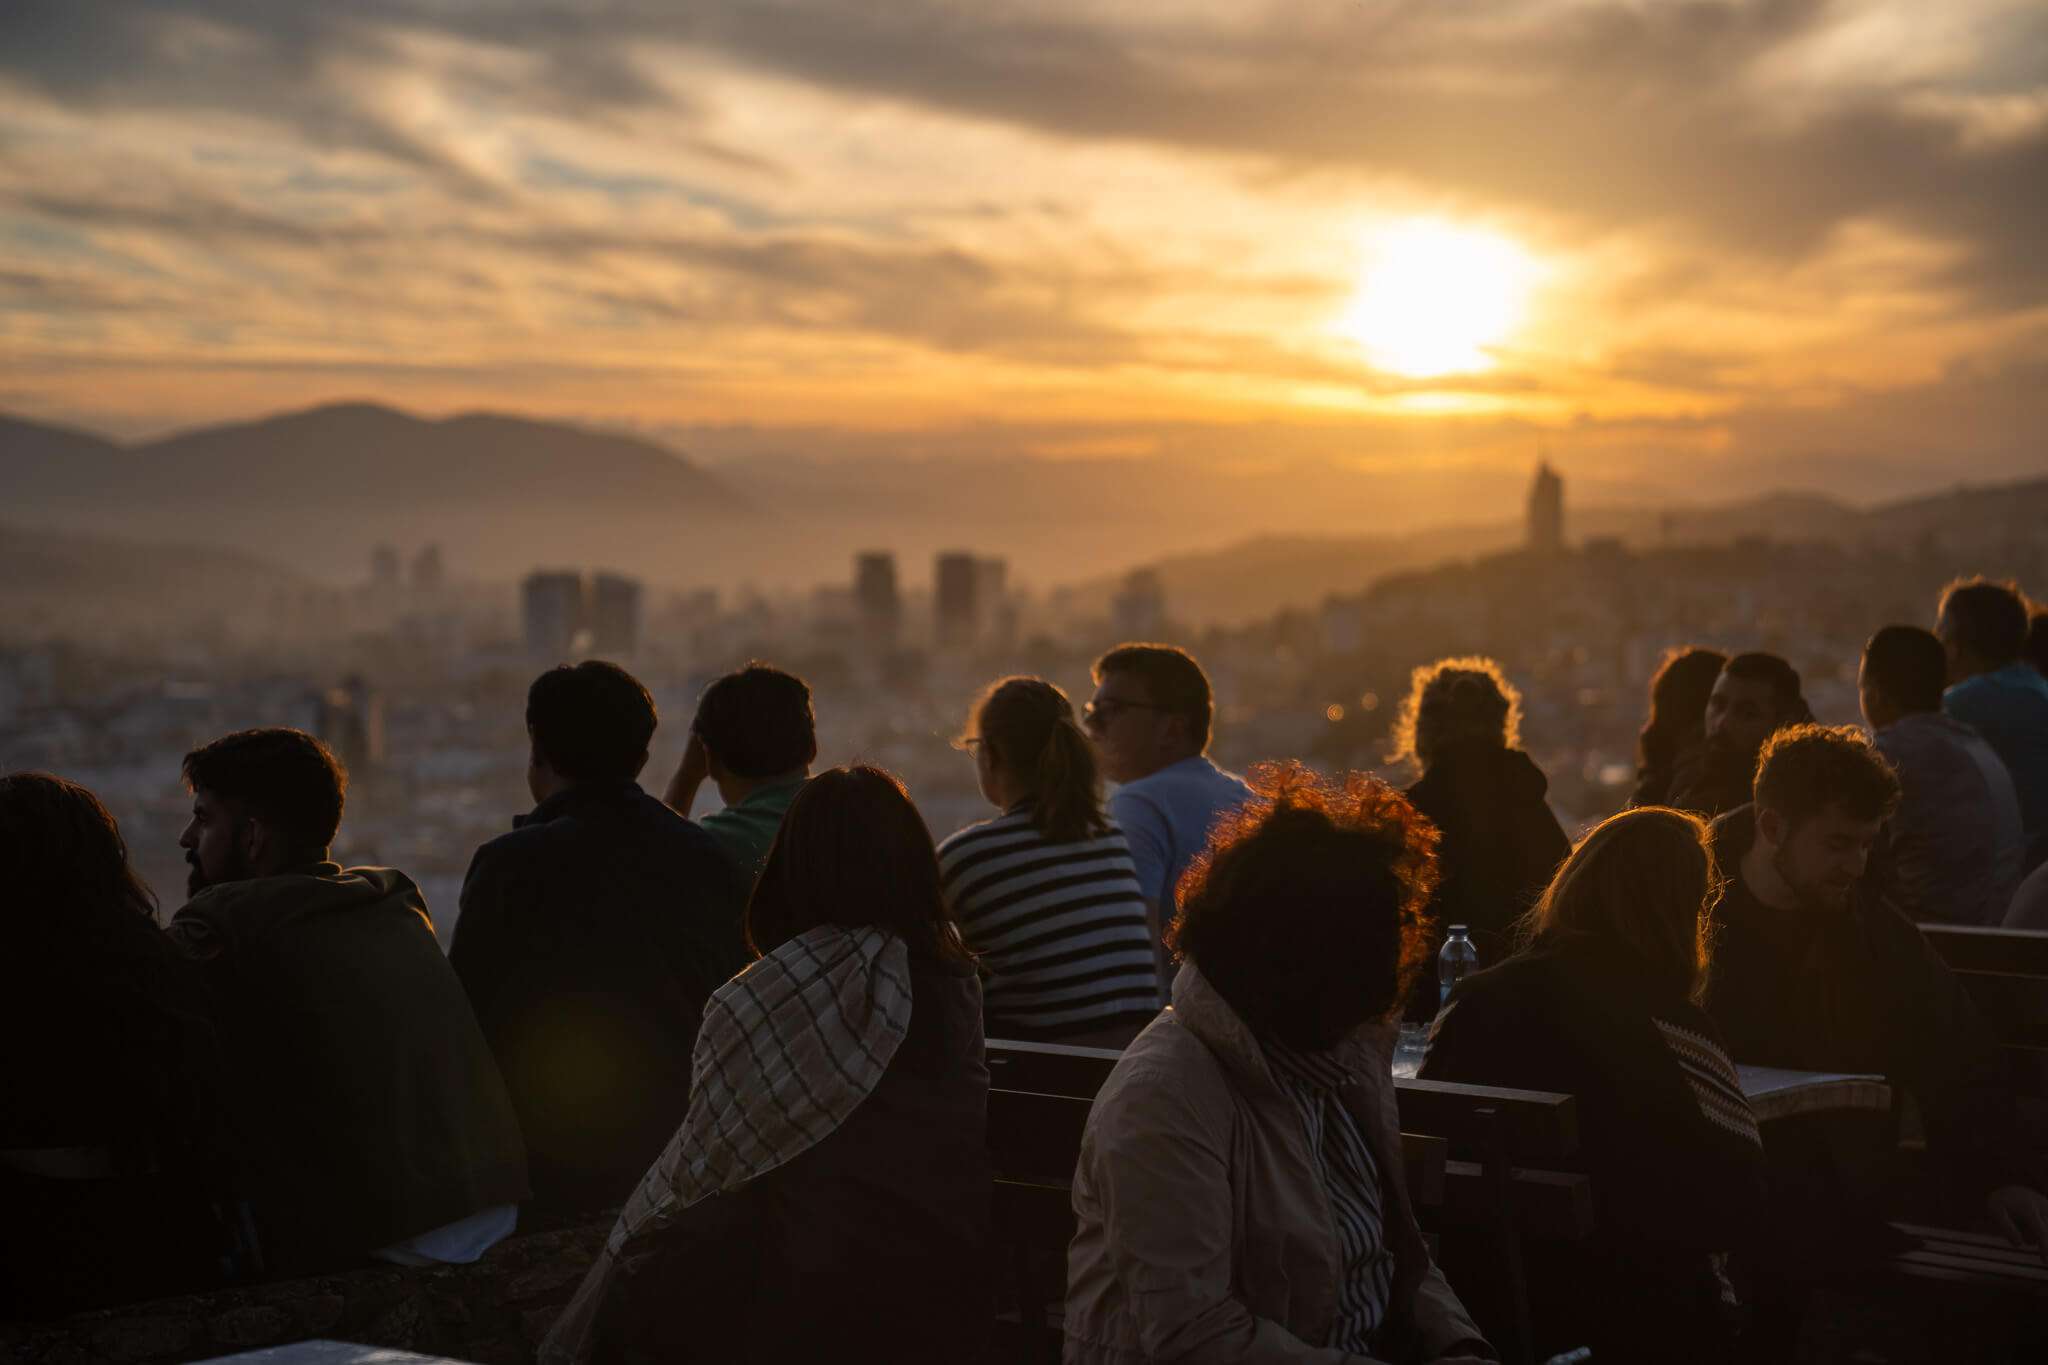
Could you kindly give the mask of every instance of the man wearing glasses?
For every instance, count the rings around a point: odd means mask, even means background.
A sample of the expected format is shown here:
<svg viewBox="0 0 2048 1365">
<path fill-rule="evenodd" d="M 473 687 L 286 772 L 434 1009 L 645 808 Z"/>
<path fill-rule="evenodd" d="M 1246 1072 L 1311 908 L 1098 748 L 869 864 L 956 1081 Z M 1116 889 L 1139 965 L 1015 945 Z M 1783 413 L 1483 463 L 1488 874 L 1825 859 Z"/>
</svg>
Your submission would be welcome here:
<svg viewBox="0 0 2048 1365">
<path fill-rule="evenodd" d="M 1185 869 L 1204 848 L 1216 818 L 1242 804 L 1251 793 L 1240 777 L 1217 768 L 1205 755 L 1210 740 L 1213 703 L 1209 681 L 1197 662 L 1185 651 L 1165 644 L 1120 644 L 1094 664 L 1095 695 L 1085 708 L 1085 726 L 1099 753 L 1105 776 L 1119 787 L 1110 799 L 1110 812 L 1127 839 L 1144 896 L 1161 971 L 1162 989 L 1170 987 L 1173 972 L 1161 938 L 1176 909 L 1175 889 Z"/>
</svg>

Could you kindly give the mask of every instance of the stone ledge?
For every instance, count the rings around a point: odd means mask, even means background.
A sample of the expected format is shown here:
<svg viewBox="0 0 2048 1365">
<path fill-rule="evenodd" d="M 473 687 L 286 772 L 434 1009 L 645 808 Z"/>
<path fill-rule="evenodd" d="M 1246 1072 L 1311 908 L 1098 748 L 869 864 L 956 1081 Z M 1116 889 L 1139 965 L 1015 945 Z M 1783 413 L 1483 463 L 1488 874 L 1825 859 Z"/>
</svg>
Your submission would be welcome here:
<svg viewBox="0 0 2048 1365">
<path fill-rule="evenodd" d="M 494 1365 L 530 1365 L 536 1344 L 600 1251 L 614 1219 L 607 1215 L 600 1221 L 518 1235 L 497 1246 L 475 1265 L 420 1268 L 383 1266 L 129 1305 L 42 1323 L 0 1323 L 0 1360 L 10 1365 L 173 1365 L 256 1348 L 322 1337 Z"/>
</svg>

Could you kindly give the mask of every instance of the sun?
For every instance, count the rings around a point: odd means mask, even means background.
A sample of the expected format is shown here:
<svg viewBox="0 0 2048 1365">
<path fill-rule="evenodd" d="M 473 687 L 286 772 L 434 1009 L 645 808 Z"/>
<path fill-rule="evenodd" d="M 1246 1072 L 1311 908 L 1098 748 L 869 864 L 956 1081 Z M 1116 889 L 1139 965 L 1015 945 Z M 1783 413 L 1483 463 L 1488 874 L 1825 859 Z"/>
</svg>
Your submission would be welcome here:
<svg viewBox="0 0 2048 1365">
<path fill-rule="evenodd" d="M 1494 361 L 1488 350 L 1506 338 L 1521 320 L 1537 270 L 1534 262 L 1515 242 L 1493 233 L 1432 220 L 1406 220 L 1375 236 L 1368 248 L 1368 261 L 1354 298 L 1335 329 L 1363 347 L 1376 367 L 1402 376 L 1418 378 L 1489 369 Z"/>
</svg>

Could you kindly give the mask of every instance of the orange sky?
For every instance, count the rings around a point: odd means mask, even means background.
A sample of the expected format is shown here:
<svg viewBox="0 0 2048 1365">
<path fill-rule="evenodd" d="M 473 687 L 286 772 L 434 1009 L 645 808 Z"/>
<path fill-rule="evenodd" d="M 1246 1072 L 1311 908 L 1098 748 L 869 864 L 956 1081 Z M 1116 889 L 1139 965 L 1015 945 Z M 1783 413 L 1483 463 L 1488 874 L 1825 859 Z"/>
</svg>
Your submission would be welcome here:
<svg viewBox="0 0 2048 1365">
<path fill-rule="evenodd" d="M 1192 452 L 1412 461 L 1434 450 L 1523 465 L 1540 442 L 1599 484 L 1670 487 L 1712 475 L 1867 483 L 1870 492 L 2048 470 L 2048 252 L 2048 11 L 2023 2 L 1576 0 L 1447 5 L 1348 0 L 1155 0 L 1123 7 L 1069 0 L 695 0 L 690 4 L 448 6 L 422 1 L 73 4 L 31 2 L 0 9 L 0 409 L 128 435 L 355 395 L 437 412 L 482 407 L 637 426 L 716 460 L 759 450 L 995 449 L 1063 456 Z"/>
</svg>

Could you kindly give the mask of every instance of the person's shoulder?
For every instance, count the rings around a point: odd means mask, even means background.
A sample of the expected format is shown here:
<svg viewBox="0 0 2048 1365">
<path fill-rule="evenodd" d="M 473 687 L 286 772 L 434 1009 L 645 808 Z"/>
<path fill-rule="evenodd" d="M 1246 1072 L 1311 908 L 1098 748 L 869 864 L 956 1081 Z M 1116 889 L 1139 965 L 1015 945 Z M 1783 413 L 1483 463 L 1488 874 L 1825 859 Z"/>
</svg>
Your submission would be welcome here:
<svg viewBox="0 0 2048 1365">
<path fill-rule="evenodd" d="M 1169 1010 L 1162 1011 L 1125 1049 L 1097 1096 L 1096 1110 L 1113 1114 L 1135 1108 L 1147 1111 L 1167 1105 L 1194 1114 L 1228 1113 L 1232 1091 L 1226 1070 L 1213 1051 Z"/>
<path fill-rule="evenodd" d="M 959 856 L 996 840 L 1014 841 L 1021 835 L 1035 830 L 1026 812 L 1011 812 L 968 824 L 939 840 L 937 847 L 942 863 L 948 856 Z"/>
</svg>

